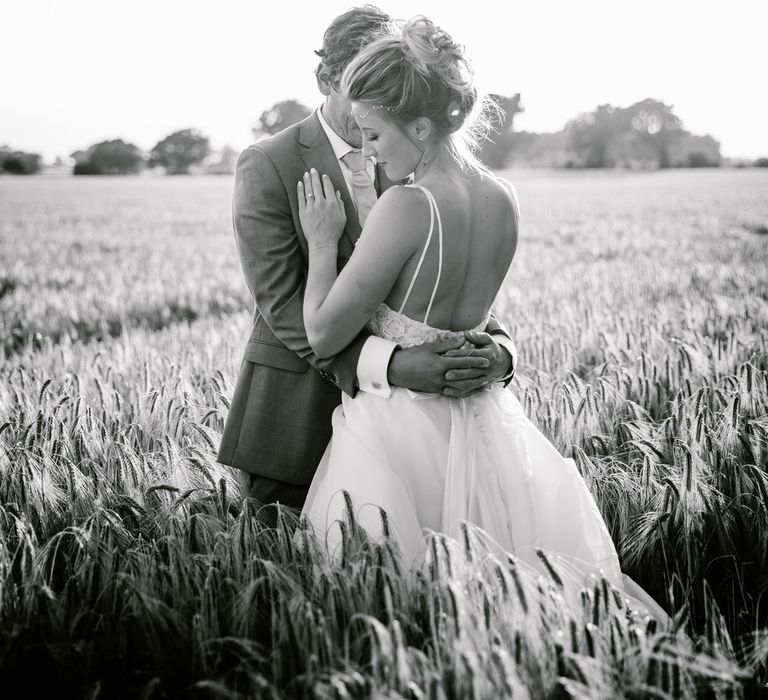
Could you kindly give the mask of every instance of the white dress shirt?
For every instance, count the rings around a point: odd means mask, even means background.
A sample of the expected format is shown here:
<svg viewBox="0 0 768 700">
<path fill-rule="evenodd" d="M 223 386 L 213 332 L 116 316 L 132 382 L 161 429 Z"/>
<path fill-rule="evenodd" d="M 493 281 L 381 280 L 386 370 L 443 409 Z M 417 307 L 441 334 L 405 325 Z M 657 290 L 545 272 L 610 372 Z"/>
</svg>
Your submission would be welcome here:
<svg viewBox="0 0 768 700">
<path fill-rule="evenodd" d="M 387 371 L 392 354 L 397 347 L 397 343 L 375 336 L 370 336 L 364 344 L 359 357 L 356 371 L 358 383 L 360 390 L 385 398 L 390 396 L 392 390 L 387 378 Z M 318 107 L 317 116 L 335 155 L 338 160 L 341 171 L 350 194 L 354 200 L 351 181 L 351 173 L 342 158 L 351 151 L 356 150 L 341 138 L 327 123 L 322 114 L 322 110 Z M 367 169 L 372 181 L 375 180 L 375 163 L 369 157 L 366 164 Z"/>
</svg>

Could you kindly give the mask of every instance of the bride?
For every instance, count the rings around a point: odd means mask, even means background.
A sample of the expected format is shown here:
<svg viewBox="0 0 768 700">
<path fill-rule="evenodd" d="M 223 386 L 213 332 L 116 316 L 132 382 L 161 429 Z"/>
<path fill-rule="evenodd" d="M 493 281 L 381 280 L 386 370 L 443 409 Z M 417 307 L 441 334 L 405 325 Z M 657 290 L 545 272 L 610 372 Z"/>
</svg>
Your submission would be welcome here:
<svg viewBox="0 0 768 700">
<path fill-rule="evenodd" d="M 371 210 L 353 256 L 338 275 L 336 247 L 346 219 L 343 204 L 328 177 L 311 170 L 298 185 L 300 220 L 311 251 L 303 306 L 307 336 L 317 357 L 329 357 L 345 347 L 364 327 L 405 347 L 439 339 L 458 339 L 467 331 L 484 329 L 493 302 L 507 274 L 517 248 L 519 211 L 513 187 L 484 168 L 458 132 L 477 102 L 469 64 L 451 37 L 424 17 L 405 22 L 398 34 L 386 36 L 365 47 L 346 69 L 341 82 L 364 138 L 364 156 L 374 157 L 390 179 L 398 182 L 413 174 L 413 184 L 389 188 Z M 338 545 L 349 497 L 356 521 L 374 538 L 383 536 L 385 526 L 398 542 L 405 560 L 417 565 L 425 554 L 425 532 L 438 531 L 457 538 L 462 520 L 480 527 L 493 543 L 536 569 L 541 567 L 536 547 L 548 552 L 576 580 L 599 574 L 658 615 L 664 615 L 648 595 L 621 572 L 616 550 L 595 502 L 572 461 L 564 459 L 528 419 L 514 394 L 500 385 L 460 397 L 418 393 L 396 387 L 388 399 L 360 391 L 354 399 L 346 395 L 333 417 L 333 436 L 310 487 L 303 513 L 326 538 L 331 549 Z"/>
</svg>

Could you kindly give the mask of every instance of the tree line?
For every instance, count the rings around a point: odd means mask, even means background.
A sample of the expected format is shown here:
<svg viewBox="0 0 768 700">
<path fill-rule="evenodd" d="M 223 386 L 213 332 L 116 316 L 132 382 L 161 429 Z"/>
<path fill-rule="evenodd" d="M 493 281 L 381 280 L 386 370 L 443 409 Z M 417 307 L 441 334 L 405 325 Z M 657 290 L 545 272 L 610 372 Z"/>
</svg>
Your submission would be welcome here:
<svg viewBox="0 0 768 700">
<path fill-rule="evenodd" d="M 687 131 L 671 105 L 649 97 L 625 108 L 603 103 L 590 112 L 578 115 L 559 132 L 541 134 L 515 130 L 515 117 L 524 111 L 520 93 L 509 96 L 497 94 L 491 96 L 498 106 L 493 131 L 481 146 L 479 156 L 488 166 L 495 169 L 518 165 L 578 168 L 613 168 L 716 167 L 722 164 L 720 145 L 712 136 L 697 136 Z M 206 173 L 232 173 L 238 153 L 229 146 L 221 150 L 218 161 L 212 161 L 209 138 L 192 128 L 173 132 L 162 139 L 147 153 L 123 139 L 103 141 L 71 154 L 74 161 L 73 175 L 91 175 L 134 174 L 147 167 L 162 167 L 167 174 L 185 174 L 204 163 Z M 279 101 L 262 113 L 252 130 L 255 140 L 272 135 L 310 115 L 311 109 L 295 99 Z M 14 150 L 0 146 L 0 172 L 15 174 L 33 174 L 41 169 L 41 156 Z M 768 168 L 768 158 L 759 158 L 751 164 Z"/>
<path fill-rule="evenodd" d="M 568 146 L 578 159 L 577 164 L 586 167 L 604 168 L 635 163 L 656 164 L 659 168 L 680 167 L 708 167 L 719 166 L 722 161 L 719 143 L 710 136 L 695 136 L 685 129 L 681 120 L 674 112 L 672 106 L 655 99 L 648 98 L 625 108 L 615 107 L 609 104 L 600 105 L 592 112 L 579 116 L 567 125 Z"/>
<path fill-rule="evenodd" d="M 723 163 L 719 142 L 710 136 L 697 136 L 687 131 L 672 106 L 654 98 L 647 98 L 627 107 L 619 107 L 608 104 L 599 105 L 593 111 L 581 114 L 566 124 L 560 132 L 540 134 L 514 130 L 514 116 L 524 111 L 519 93 L 512 97 L 494 96 L 505 114 L 495 134 L 483 146 L 483 159 L 490 166 L 496 168 L 515 165 L 579 168 L 628 168 L 717 167 Z"/>
<path fill-rule="evenodd" d="M 74 175 L 120 175 L 135 174 L 147 167 L 162 167 L 168 175 L 187 174 L 194 167 L 208 161 L 205 169 L 207 173 L 233 173 L 237 154 L 233 148 L 226 146 L 218 152 L 218 160 L 211 162 L 212 151 L 208 137 L 194 129 L 184 129 L 172 133 L 161 139 L 147 154 L 134 144 L 120 139 L 107 140 L 92 145 L 86 149 L 73 152 L 69 157 L 75 162 L 72 171 Z M 42 157 L 38 154 L 15 151 L 3 145 L 0 149 L 0 172 L 15 174 L 33 174 L 41 171 Z"/>
<path fill-rule="evenodd" d="M 130 174 L 138 172 L 145 167 L 163 167 L 168 175 L 188 174 L 191 168 L 202 163 L 211 152 L 209 138 L 195 129 L 184 129 L 172 133 L 160 140 L 147 155 L 132 143 L 127 143 L 120 138 L 95 144 L 84 150 L 74 152 L 71 156 L 75 161 L 73 175 L 95 175 Z"/>
</svg>

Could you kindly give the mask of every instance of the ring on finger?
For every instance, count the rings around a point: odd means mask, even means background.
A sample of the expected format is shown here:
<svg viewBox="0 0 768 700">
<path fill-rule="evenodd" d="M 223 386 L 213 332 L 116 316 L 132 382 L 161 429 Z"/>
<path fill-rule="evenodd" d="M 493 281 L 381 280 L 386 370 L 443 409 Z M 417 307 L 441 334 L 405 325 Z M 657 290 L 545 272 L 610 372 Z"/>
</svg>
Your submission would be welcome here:
<svg viewBox="0 0 768 700">
<path fill-rule="evenodd" d="M 312 193 L 307 193 L 306 196 L 308 199 L 312 199 L 316 196 Z"/>
</svg>

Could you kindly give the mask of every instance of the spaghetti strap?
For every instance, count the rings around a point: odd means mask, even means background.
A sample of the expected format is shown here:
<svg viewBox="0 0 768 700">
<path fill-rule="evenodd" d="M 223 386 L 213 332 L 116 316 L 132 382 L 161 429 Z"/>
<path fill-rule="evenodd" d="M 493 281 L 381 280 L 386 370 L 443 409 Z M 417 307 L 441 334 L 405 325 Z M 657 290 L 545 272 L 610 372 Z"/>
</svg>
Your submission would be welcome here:
<svg viewBox="0 0 768 700">
<path fill-rule="evenodd" d="M 438 228 L 438 269 L 435 283 L 425 315 L 423 323 L 428 325 L 428 319 L 437 291 L 441 277 L 443 257 L 443 235 L 441 218 L 437 204 L 432 193 L 427 190 L 422 188 L 427 195 L 430 201 L 431 207 L 437 220 Z"/>
<path fill-rule="evenodd" d="M 402 313 L 409 298 L 417 277 L 425 258 L 427 250 L 431 241 L 434 225 L 434 213 L 432 201 L 427 190 L 421 186 L 413 185 L 424 192 L 427 197 L 430 208 L 430 226 L 428 236 L 418 263 L 404 298 L 397 312 Z"/>
<path fill-rule="evenodd" d="M 423 191 L 427 198 L 430 209 L 430 226 L 428 235 L 420 258 L 412 278 L 405 296 L 397 313 L 402 313 L 409 298 L 415 282 L 423 263 L 433 235 L 435 219 L 437 219 L 438 227 L 438 268 L 437 277 L 424 318 L 423 323 L 427 325 L 429 314 L 431 310 L 440 280 L 442 267 L 443 240 L 441 219 L 434 197 L 430 191 L 423 187 L 418 185 L 411 185 Z"/>
</svg>

